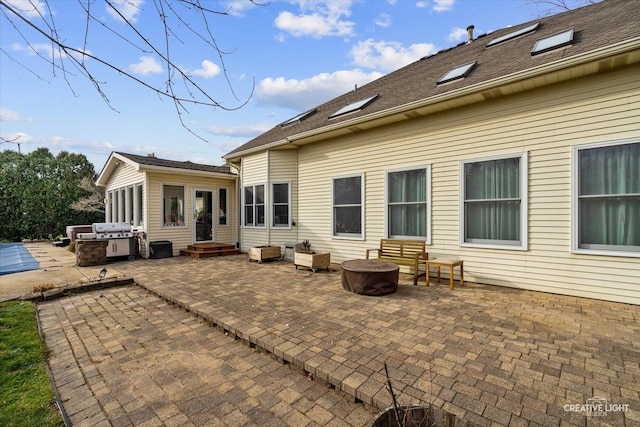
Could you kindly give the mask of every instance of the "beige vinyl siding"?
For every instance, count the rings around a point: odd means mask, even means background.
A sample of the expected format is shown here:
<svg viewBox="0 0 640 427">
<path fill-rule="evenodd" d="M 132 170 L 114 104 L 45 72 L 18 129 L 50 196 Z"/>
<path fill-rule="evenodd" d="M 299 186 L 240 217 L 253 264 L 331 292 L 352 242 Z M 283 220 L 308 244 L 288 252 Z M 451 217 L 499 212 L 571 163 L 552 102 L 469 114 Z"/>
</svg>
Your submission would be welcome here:
<svg viewBox="0 0 640 427">
<path fill-rule="evenodd" d="M 178 255 L 180 249 L 186 249 L 193 241 L 193 190 L 197 189 L 213 191 L 214 199 L 214 211 L 218 206 L 218 189 L 222 187 L 229 189 L 227 196 L 229 200 L 229 222 L 227 226 L 217 226 L 217 217 L 214 223 L 214 238 L 216 242 L 234 244 L 238 241 L 237 230 L 237 202 L 233 179 L 214 178 L 209 176 L 201 175 L 159 172 L 147 172 L 149 189 L 148 206 L 148 225 L 147 229 L 148 241 L 168 240 L 172 242 L 174 256 Z M 163 185 L 183 186 L 185 190 L 185 226 L 163 227 Z"/>
<path fill-rule="evenodd" d="M 268 244 L 268 233 L 265 223 L 265 227 L 244 227 L 244 187 L 250 185 L 265 184 L 265 195 L 269 193 L 267 188 L 269 162 L 268 164 L 268 153 L 266 152 L 242 158 L 241 179 L 239 207 L 238 213 L 241 226 L 242 239 L 241 250 L 246 251 L 251 247 L 266 245 Z M 265 222 L 269 221 L 268 205 L 265 201 Z"/>
<path fill-rule="evenodd" d="M 108 182 L 105 188 L 107 192 L 114 189 L 129 186 L 138 183 L 143 182 L 144 178 L 144 173 L 136 170 L 133 166 L 126 163 L 122 163 L 119 167 L 116 168 L 110 177 Z"/>
<path fill-rule="evenodd" d="M 219 219 L 216 215 L 214 218 L 214 230 L 216 242 L 233 244 L 237 244 L 239 241 L 238 230 L 239 212 L 238 207 L 237 192 L 234 181 L 218 182 L 214 192 L 214 196 L 215 204 L 214 209 L 217 212 L 219 200 L 219 188 L 226 188 L 227 190 L 228 209 L 227 216 L 227 225 L 219 225 Z"/>
<path fill-rule="evenodd" d="M 287 149 L 287 150 L 269 151 L 269 204 L 268 208 L 269 244 L 274 245 L 279 245 L 284 248 L 285 243 L 294 243 L 298 241 L 297 236 L 297 226 L 292 226 L 289 228 L 272 227 L 271 183 L 289 183 L 291 197 L 290 202 L 290 221 L 296 221 L 298 214 L 296 199 L 297 191 L 297 150 Z"/>
<path fill-rule="evenodd" d="M 296 202 L 298 189 L 297 182 L 297 149 L 285 149 L 266 152 L 251 156 L 243 157 L 242 162 L 242 188 L 251 185 L 265 185 L 265 227 L 242 227 L 242 250 L 247 251 L 250 247 L 266 245 L 278 245 L 284 248 L 286 243 L 294 243 L 298 241 L 297 226 L 292 226 L 288 228 L 273 227 L 272 222 L 271 187 L 272 183 L 289 183 L 291 196 L 290 203 L 291 220 L 297 223 L 298 211 L 298 206 Z M 240 211 L 243 216 L 244 207 L 240 206 Z"/>
<path fill-rule="evenodd" d="M 388 169 L 432 164 L 431 230 L 433 243 L 428 247 L 430 257 L 455 257 L 465 260 L 465 279 L 470 281 L 640 304 L 640 262 L 638 258 L 579 254 L 571 254 L 571 146 L 640 136 L 640 67 L 634 66 L 628 69 L 585 78 L 470 106 L 301 147 L 299 151 L 299 212 L 298 225 L 299 239 L 309 239 L 316 250 L 331 251 L 333 262 L 365 257 L 365 249 L 377 247 L 380 238 L 384 237 L 384 175 Z M 506 154 L 528 153 L 528 251 L 459 247 L 459 192 L 460 184 L 459 161 Z M 331 177 L 364 172 L 366 189 L 366 241 L 340 240 L 331 237 Z"/>
</svg>

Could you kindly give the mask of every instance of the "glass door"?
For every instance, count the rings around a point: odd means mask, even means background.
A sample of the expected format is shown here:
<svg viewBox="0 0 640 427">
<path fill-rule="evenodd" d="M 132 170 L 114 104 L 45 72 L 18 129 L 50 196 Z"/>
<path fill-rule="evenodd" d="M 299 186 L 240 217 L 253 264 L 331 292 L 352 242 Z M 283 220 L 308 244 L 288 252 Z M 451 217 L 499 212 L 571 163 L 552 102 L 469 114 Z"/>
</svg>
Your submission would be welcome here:
<svg viewBox="0 0 640 427">
<path fill-rule="evenodd" d="M 194 233 L 194 242 L 201 242 L 214 241 L 213 228 L 213 192 L 208 190 L 196 190 L 194 192 L 194 222 L 195 226 Z"/>
</svg>

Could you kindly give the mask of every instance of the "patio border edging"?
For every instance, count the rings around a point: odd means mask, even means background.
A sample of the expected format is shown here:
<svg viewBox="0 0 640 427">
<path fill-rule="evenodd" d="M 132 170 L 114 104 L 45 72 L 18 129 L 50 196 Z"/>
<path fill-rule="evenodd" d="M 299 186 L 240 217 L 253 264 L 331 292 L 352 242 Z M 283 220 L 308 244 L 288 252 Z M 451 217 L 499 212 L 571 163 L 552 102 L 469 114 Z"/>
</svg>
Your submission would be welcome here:
<svg viewBox="0 0 640 427">
<path fill-rule="evenodd" d="M 36 303 L 64 297 L 73 294 L 89 292 L 113 287 L 126 286 L 136 283 L 133 278 L 125 276 L 126 277 L 115 277 L 94 281 L 62 286 L 41 292 L 33 293 L 13 298 L 13 300 L 31 301 Z"/>
</svg>

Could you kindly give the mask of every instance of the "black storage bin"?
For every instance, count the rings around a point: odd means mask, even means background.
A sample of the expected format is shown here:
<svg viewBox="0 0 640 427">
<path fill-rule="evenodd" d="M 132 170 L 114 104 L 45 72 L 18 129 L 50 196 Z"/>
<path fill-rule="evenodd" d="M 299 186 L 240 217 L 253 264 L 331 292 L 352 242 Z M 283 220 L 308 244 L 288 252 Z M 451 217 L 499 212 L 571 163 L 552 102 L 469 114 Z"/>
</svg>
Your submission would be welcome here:
<svg viewBox="0 0 640 427">
<path fill-rule="evenodd" d="M 150 258 L 153 259 L 168 258 L 173 256 L 172 242 L 167 240 L 163 241 L 156 241 L 150 242 L 149 246 L 150 250 Z"/>
</svg>

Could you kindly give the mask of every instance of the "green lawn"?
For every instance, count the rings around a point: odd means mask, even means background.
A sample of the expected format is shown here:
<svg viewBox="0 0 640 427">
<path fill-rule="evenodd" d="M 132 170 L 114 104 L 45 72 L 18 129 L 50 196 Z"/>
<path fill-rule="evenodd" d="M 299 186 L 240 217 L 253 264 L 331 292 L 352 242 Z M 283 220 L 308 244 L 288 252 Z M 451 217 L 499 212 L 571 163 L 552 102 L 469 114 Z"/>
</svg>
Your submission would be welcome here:
<svg viewBox="0 0 640 427">
<path fill-rule="evenodd" d="M 0 426 L 6 427 L 13 426 L 19 427 L 36 426 L 59 426 L 64 424 L 55 404 L 54 395 L 47 374 L 45 364 L 47 352 L 46 346 L 40 339 L 38 334 L 34 304 L 27 302 L 6 302 L 0 304 Z"/>
</svg>

